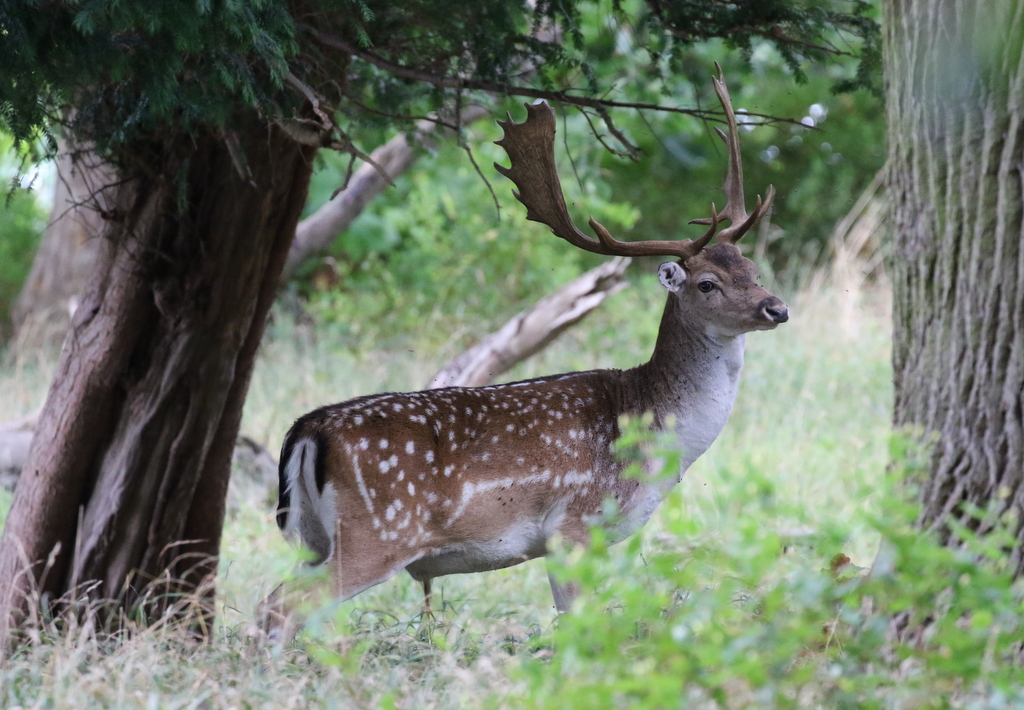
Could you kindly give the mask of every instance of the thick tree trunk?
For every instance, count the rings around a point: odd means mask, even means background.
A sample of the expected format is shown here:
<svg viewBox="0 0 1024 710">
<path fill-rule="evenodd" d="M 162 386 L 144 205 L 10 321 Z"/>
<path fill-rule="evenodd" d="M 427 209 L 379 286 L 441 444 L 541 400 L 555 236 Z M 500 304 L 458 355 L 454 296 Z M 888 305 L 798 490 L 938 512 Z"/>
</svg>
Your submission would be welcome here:
<svg viewBox="0 0 1024 710">
<path fill-rule="evenodd" d="M 885 5 L 886 58 L 890 149 L 888 182 L 893 228 L 895 426 L 909 430 L 929 447 L 928 475 L 923 487 L 922 526 L 934 528 L 949 542 L 948 517 L 956 516 L 983 533 L 992 523 L 973 519 L 965 503 L 985 508 L 991 504 L 1017 511 L 1018 546 L 1013 555 L 1017 573 L 1024 571 L 1024 514 L 1024 414 L 1021 409 L 1024 386 L 1024 128 L 1024 2 L 889 0 Z"/>
<path fill-rule="evenodd" d="M 151 173 L 120 183 L 111 194 L 109 215 L 94 276 L 75 314 L 0 543 L 0 625 L 17 624 L 30 606 L 32 592 L 60 595 L 97 580 L 88 593 L 94 598 L 115 599 L 128 608 L 152 590 L 151 582 L 163 576 L 173 589 L 195 587 L 215 569 L 231 455 L 256 350 L 308 188 L 313 152 L 252 115 L 238 134 L 248 175 L 241 177 L 237 152 L 233 159 L 223 138 L 210 134 L 173 137 L 154 146 L 147 160 Z"/>
</svg>

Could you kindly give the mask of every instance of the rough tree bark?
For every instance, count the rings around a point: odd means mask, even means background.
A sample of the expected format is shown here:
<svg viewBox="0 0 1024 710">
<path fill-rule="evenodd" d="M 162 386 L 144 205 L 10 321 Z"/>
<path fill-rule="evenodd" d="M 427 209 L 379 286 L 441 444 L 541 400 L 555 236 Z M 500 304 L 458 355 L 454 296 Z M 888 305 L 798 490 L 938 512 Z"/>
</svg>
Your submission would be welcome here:
<svg viewBox="0 0 1024 710">
<path fill-rule="evenodd" d="M 1024 485 L 1024 394 L 1024 84 L 1024 2 L 957 0 L 889 0 L 885 4 L 886 77 L 890 143 L 888 184 L 893 232 L 895 426 L 909 431 L 929 446 L 928 475 L 923 487 L 922 527 L 934 528 L 949 543 L 952 536 L 945 522 L 954 515 L 984 533 L 993 523 L 973 519 L 964 503 L 1016 511 L 1018 544 L 1012 555 L 1018 574 L 1024 571 Z"/>
<path fill-rule="evenodd" d="M 74 317 L 0 543 L 0 632 L 23 619 L 34 591 L 57 596 L 93 580 L 102 580 L 89 591 L 94 598 L 117 598 L 128 608 L 150 590 L 149 583 L 167 573 L 189 590 L 211 579 L 216 567 L 230 461 L 255 354 L 308 187 L 314 151 L 250 113 L 237 133 L 248 174 L 244 177 L 224 138 L 211 132 L 156 140 L 144 157 L 152 171 L 120 183 L 112 192 L 95 274 Z"/>
</svg>

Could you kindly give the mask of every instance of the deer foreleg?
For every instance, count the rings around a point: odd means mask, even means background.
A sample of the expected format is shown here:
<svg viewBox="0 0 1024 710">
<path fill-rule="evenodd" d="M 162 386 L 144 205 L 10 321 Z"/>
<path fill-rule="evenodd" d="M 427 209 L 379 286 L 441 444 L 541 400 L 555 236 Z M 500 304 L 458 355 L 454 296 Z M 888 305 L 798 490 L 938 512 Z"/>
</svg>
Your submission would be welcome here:
<svg viewBox="0 0 1024 710">
<path fill-rule="evenodd" d="M 572 582 L 560 583 L 556 581 L 555 577 L 549 569 L 548 576 L 556 609 L 559 614 L 567 613 L 570 609 L 574 600 L 577 598 L 580 592 L 580 585 L 576 582 Z"/>
<path fill-rule="evenodd" d="M 422 581 L 424 593 L 424 616 L 426 617 L 433 618 L 433 613 L 431 608 L 432 588 L 432 578 L 428 577 Z"/>
</svg>

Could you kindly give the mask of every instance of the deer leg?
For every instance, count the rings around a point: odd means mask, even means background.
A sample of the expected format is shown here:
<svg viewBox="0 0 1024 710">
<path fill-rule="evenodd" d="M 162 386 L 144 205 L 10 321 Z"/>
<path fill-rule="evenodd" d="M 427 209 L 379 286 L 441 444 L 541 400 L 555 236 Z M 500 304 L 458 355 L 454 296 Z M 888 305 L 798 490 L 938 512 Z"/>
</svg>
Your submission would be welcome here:
<svg viewBox="0 0 1024 710">
<path fill-rule="evenodd" d="M 333 578 L 333 595 L 336 601 L 345 601 L 368 589 L 389 579 L 405 567 L 421 557 L 423 553 L 415 552 L 402 558 L 389 554 L 379 557 L 359 553 L 360 550 L 372 549 L 377 536 L 371 533 L 362 536 L 359 531 L 338 525 L 335 532 L 336 540 L 334 556 L 324 564 L 330 564 Z M 296 613 L 297 599 L 289 585 L 282 583 L 257 606 L 258 625 L 272 643 L 283 643 L 292 639 L 303 623 Z M 429 579 L 425 584 L 429 611 Z"/>
<path fill-rule="evenodd" d="M 573 602 L 578 596 L 580 592 L 580 585 L 576 582 L 558 583 L 549 568 L 548 574 L 549 582 L 552 592 L 556 609 L 559 614 L 567 613 L 570 609 Z"/>
<path fill-rule="evenodd" d="M 422 582 L 424 593 L 424 616 L 427 617 L 433 618 L 433 613 L 431 608 L 432 586 L 432 578 L 426 577 Z"/>
<path fill-rule="evenodd" d="M 411 550 L 403 557 L 399 557 L 394 551 L 389 550 L 383 554 L 367 554 L 368 550 L 379 548 L 379 539 L 377 533 L 367 527 L 364 531 L 360 525 L 353 529 L 347 526 L 338 525 L 336 532 L 336 541 L 334 557 L 328 562 L 333 566 L 335 598 L 340 601 L 345 601 L 366 590 L 389 579 L 410 564 L 422 557 L 423 553 L 417 550 Z"/>
<path fill-rule="evenodd" d="M 256 609 L 257 627 L 271 643 L 280 644 L 291 640 L 294 636 L 297 629 L 293 621 L 294 616 L 285 599 L 285 584 L 281 583 L 271 593 L 258 604 Z"/>
</svg>

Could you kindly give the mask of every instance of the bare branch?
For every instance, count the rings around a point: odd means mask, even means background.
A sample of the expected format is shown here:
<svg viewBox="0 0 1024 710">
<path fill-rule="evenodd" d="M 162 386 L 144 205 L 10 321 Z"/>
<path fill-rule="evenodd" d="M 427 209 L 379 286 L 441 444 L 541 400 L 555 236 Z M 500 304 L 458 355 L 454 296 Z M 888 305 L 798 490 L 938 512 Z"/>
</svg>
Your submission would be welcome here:
<svg viewBox="0 0 1024 710">
<path fill-rule="evenodd" d="M 628 158 L 635 161 L 638 158 L 630 152 L 624 152 L 613 148 L 605 139 L 593 122 L 588 112 L 580 107 L 576 107 L 584 117 L 587 122 L 592 134 L 605 150 L 615 156 Z M 632 148 L 631 144 L 628 148 Z M 635 149 L 639 152 L 639 148 Z"/>
<path fill-rule="evenodd" d="M 322 130 L 329 134 L 337 126 L 332 119 L 320 106 L 320 97 L 312 89 L 293 74 L 289 72 L 286 78 L 287 83 L 298 89 L 306 98 L 310 103 L 314 112 L 321 121 Z"/>
<path fill-rule="evenodd" d="M 459 128 L 457 132 L 457 143 L 466 153 L 477 174 L 486 186 L 492 198 L 498 216 L 500 219 L 501 210 L 499 201 L 492 185 L 481 169 L 474 156 L 470 145 L 465 141 L 462 129 L 462 93 L 460 90 L 457 94 L 455 110 L 455 121 Z"/>
<path fill-rule="evenodd" d="M 346 229 L 372 199 L 382 192 L 387 184 L 379 170 L 368 163 L 359 166 L 332 199 L 298 224 L 282 276 L 282 282 L 291 277 L 302 263 L 311 257 L 324 252 L 339 233 Z M 369 157 L 389 176 L 396 177 L 410 168 L 419 156 L 413 147 L 417 144 L 432 146 L 437 139 L 439 122 L 421 121 L 413 131 L 397 135 L 384 145 L 373 150 Z M 483 107 L 472 104 L 461 112 L 463 122 L 467 124 L 488 116 L 490 111 Z"/>
<path fill-rule="evenodd" d="M 488 385 L 510 368 L 541 350 L 562 333 L 599 306 L 605 298 L 625 288 L 624 273 L 631 259 L 619 257 L 589 271 L 547 296 L 509 320 L 505 325 L 459 355 L 437 373 L 428 385 L 428 389 L 453 386 L 467 387 Z"/>
<path fill-rule="evenodd" d="M 600 115 L 609 131 L 627 150 L 629 159 L 637 161 L 642 150 L 630 141 L 615 125 L 609 113 L 605 107 L 601 106 L 594 109 Z"/>
<path fill-rule="evenodd" d="M 348 188 L 354 171 L 356 156 L 355 154 L 351 154 L 344 178 L 341 186 L 340 186 L 333 191 L 329 199 L 332 201 L 343 191 Z"/>
<path fill-rule="evenodd" d="M 309 27 L 310 34 L 323 44 L 344 51 L 397 77 L 418 81 L 453 90 L 478 90 L 498 95 L 526 97 L 594 109 L 605 108 L 624 108 L 642 110 L 650 110 L 688 115 L 703 119 L 724 122 L 721 114 L 711 111 L 668 106 L 643 102 L 623 102 L 570 94 L 563 90 L 554 91 L 484 80 L 438 75 L 417 68 L 405 66 L 359 48 L 339 37 Z M 764 124 L 779 123 L 802 125 L 799 121 L 766 114 L 748 112 L 747 115 L 762 119 Z"/>
<path fill-rule="evenodd" d="M 367 105 L 359 101 L 350 95 L 346 94 L 346 99 L 362 110 L 372 114 L 392 119 L 398 121 L 426 121 L 448 129 L 452 131 L 459 131 L 459 123 L 447 121 L 438 116 L 430 115 L 404 114 L 396 114 L 380 110 Z"/>
<path fill-rule="evenodd" d="M 328 144 L 327 147 L 342 152 L 346 152 L 362 160 L 372 166 L 389 185 L 393 187 L 394 182 L 392 177 L 385 168 L 372 157 L 372 155 L 368 155 L 356 147 L 347 136 L 342 136 L 340 140 L 334 141 Z M 332 198 L 338 194 L 337 190 L 332 196 Z M 348 179 L 346 176 L 346 183 Z"/>
</svg>

